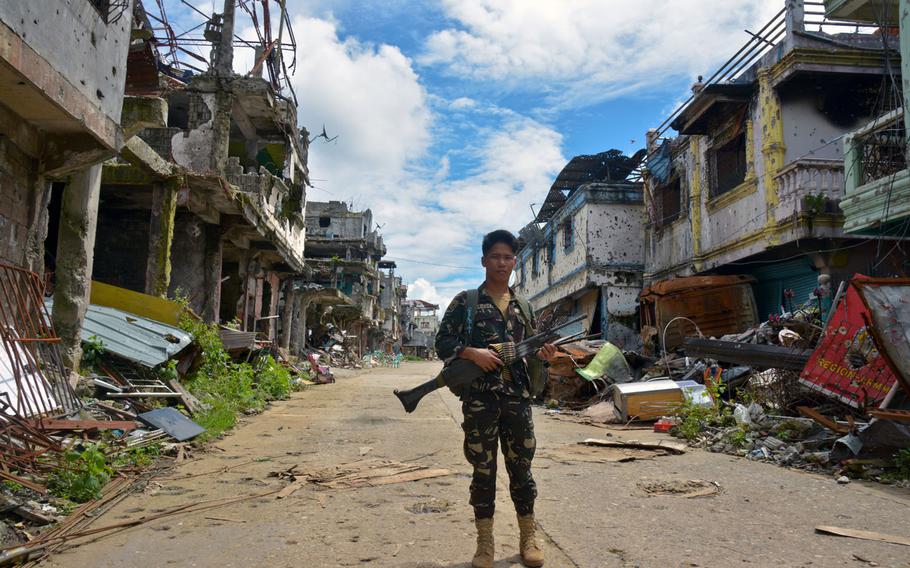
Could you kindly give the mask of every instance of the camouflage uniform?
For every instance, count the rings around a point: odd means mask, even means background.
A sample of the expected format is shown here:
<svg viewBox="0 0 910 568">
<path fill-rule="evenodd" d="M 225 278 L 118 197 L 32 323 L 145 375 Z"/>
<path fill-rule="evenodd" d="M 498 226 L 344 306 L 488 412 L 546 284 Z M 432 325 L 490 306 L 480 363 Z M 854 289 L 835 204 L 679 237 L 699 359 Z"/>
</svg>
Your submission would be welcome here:
<svg viewBox="0 0 910 568">
<path fill-rule="evenodd" d="M 518 360 L 509 366 L 510 378 L 504 379 L 500 369 L 485 374 L 484 378 L 476 380 L 461 397 L 464 420 L 462 427 L 465 433 L 464 454 L 474 469 L 470 492 L 470 502 L 474 509 L 476 518 L 488 518 L 494 514 L 498 443 L 501 442 L 507 471 L 509 475 L 511 498 L 519 515 L 531 515 L 537 493 L 535 483 L 531 474 L 531 464 L 536 447 L 530 402 L 528 371 L 524 361 Z M 459 293 L 447 308 L 436 337 L 435 348 L 440 358 L 449 359 L 462 347 L 487 348 L 490 344 L 511 341 L 518 343 L 525 338 L 525 328 L 514 290 L 505 316 L 480 286 L 471 336 L 465 346 L 466 292 Z"/>
</svg>

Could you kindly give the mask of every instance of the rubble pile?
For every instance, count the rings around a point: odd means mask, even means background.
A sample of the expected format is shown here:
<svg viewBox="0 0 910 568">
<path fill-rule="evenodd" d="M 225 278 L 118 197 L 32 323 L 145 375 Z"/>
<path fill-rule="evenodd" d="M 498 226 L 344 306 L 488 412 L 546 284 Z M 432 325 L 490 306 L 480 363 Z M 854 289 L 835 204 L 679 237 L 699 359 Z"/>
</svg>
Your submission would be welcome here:
<svg viewBox="0 0 910 568">
<path fill-rule="evenodd" d="M 910 353 L 910 311 L 906 303 L 908 281 L 899 279 L 873 279 L 857 275 L 832 298 L 819 289 L 813 300 L 799 307 L 787 302 L 784 313 L 736 332 L 704 338 L 698 325 L 698 314 L 674 318 L 688 322 L 690 333 L 676 333 L 676 343 L 657 358 L 638 352 L 623 352 L 608 342 L 592 341 L 564 344 L 551 364 L 544 399 L 552 416 L 595 424 L 655 421 L 654 431 L 669 432 L 707 450 L 803 469 L 830 472 L 846 480 L 857 477 L 900 483 L 910 469 L 910 364 L 905 354 Z M 650 338 L 673 336 L 665 330 L 648 332 Z"/>
<path fill-rule="evenodd" d="M 0 494 L 0 548 L 24 542 L 43 527 L 56 523 L 78 503 L 96 502 L 109 487 L 124 491 L 156 461 L 166 456 L 181 462 L 191 449 L 186 443 L 222 432 L 232 425 L 238 413 L 258 412 L 268 401 L 287 397 L 291 391 L 304 385 L 335 382 L 326 357 L 312 351 L 303 361 L 252 333 L 206 324 L 174 303 L 175 311 L 156 320 L 109 306 L 90 305 L 82 335 L 82 359 L 79 376 L 63 367 L 59 341 L 50 323 L 53 306 L 36 274 L 0 264 Z"/>
</svg>

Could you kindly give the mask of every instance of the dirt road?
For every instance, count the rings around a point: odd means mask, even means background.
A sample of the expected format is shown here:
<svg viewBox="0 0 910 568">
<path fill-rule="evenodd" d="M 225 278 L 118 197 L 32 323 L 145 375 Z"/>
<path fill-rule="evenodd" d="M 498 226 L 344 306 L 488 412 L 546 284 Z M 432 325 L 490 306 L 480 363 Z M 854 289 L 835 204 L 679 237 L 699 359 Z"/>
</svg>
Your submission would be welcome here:
<svg viewBox="0 0 910 568">
<path fill-rule="evenodd" d="M 309 470 L 375 457 L 455 470 L 456 474 L 419 481 L 349 490 L 302 488 L 280 501 L 273 495 L 201 512 L 173 516 L 93 540 L 51 558 L 46 567 L 120 567 L 159 566 L 238 567 L 243 566 L 314 567 L 371 566 L 439 568 L 468 566 L 473 549 L 473 527 L 467 499 L 469 469 L 461 453 L 460 404 L 446 391 L 431 395 L 413 415 L 406 415 L 390 392 L 395 386 L 410 386 L 439 369 L 439 363 L 405 363 L 401 368 L 342 373 L 337 384 L 311 388 L 247 421 L 211 449 L 153 483 L 145 493 L 131 496 L 94 524 L 107 524 L 188 503 L 265 492 L 283 487 L 287 482 L 268 475 L 295 466 Z M 663 438 L 650 432 L 609 430 L 557 420 L 539 413 L 535 416 L 539 448 L 534 470 L 541 492 L 536 511 L 544 532 L 548 567 L 594 567 L 867 566 L 910 567 L 910 547 L 814 534 L 815 525 L 832 525 L 910 536 L 910 492 L 864 483 L 837 484 L 834 479 L 787 470 L 768 464 L 699 451 L 627 461 L 591 462 L 617 459 L 615 451 L 577 450 L 577 442 L 589 438 L 650 441 Z M 517 527 L 507 494 L 504 468 L 501 472 L 496 529 L 498 567 L 517 565 Z M 694 497 L 679 493 L 661 494 L 661 489 L 680 487 L 691 479 L 708 482 L 691 487 Z"/>
</svg>

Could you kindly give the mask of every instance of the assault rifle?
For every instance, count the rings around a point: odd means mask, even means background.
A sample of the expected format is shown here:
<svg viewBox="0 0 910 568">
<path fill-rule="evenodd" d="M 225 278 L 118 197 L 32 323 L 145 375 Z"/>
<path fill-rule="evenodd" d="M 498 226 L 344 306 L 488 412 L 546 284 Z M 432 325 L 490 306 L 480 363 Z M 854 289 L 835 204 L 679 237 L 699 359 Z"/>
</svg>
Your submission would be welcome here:
<svg viewBox="0 0 910 568">
<path fill-rule="evenodd" d="M 465 359 L 457 358 L 446 365 L 436 377 L 412 389 L 402 391 L 395 389 L 394 394 L 398 397 L 407 413 L 413 412 L 422 398 L 428 394 L 444 386 L 457 390 L 470 385 L 474 380 L 484 376 L 485 372 L 474 363 Z M 535 353 L 546 343 L 562 344 L 580 338 L 584 332 L 574 334 L 556 341 L 559 336 L 559 330 L 581 321 L 585 316 L 581 315 L 551 327 L 518 343 L 510 342 L 491 344 L 488 348 L 495 351 L 506 367 L 519 359 Z"/>
</svg>

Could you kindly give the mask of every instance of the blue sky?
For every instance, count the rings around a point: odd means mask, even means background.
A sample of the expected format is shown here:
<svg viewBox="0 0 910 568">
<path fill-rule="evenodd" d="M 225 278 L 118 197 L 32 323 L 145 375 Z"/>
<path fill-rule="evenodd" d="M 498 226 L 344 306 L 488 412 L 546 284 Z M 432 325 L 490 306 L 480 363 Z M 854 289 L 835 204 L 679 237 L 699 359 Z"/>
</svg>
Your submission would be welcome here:
<svg viewBox="0 0 910 568">
<path fill-rule="evenodd" d="M 481 281 L 479 243 L 484 232 L 502 227 L 517 231 L 532 218 L 530 203 L 541 203 L 555 175 L 572 156 L 617 148 L 630 154 L 644 145 L 644 131 L 657 125 L 684 97 L 698 74 L 707 75 L 748 40 L 744 29 L 756 30 L 784 6 L 784 0 L 447 0 L 421 2 L 398 0 L 287 0 L 298 42 L 298 65 L 293 80 L 300 104 L 299 121 L 313 132 L 326 131 L 339 139 L 329 145 L 316 141 L 310 149 L 311 188 L 307 199 L 321 202 L 337 198 L 371 210 L 405 281 L 411 285 L 409 296 L 444 304 L 458 291 Z M 252 55 L 238 51 L 234 67 L 243 72 L 251 66 Z M 187 10 L 176 4 L 169 12 L 173 19 Z M 208 12 L 210 2 L 194 2 Z"/>
</svg>

